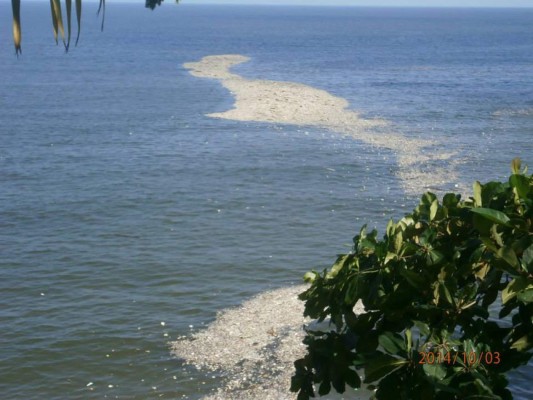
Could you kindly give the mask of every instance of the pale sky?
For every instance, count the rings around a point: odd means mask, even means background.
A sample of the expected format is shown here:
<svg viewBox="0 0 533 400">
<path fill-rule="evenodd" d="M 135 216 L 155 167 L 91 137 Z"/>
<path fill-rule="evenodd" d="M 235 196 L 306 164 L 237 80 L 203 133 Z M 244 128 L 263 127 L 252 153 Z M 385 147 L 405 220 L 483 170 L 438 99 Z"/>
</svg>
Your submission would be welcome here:
<svg viewBox="0 0 533 400">
<path fill-rule="evenodd" d="M 533 8 L 533 0 L 180 0 L 184 4 L 244 4 L 295 5 L 324 6 L 371 6 L 378 7 L 382 6 L 393 7 L 524 7 Z M 107 0 L 107 4 L 118 3 L 137 3 L 144 4 L 144 0 Z M 175 0 L 165 0 L 165 3 L 173 4 Z M 0 3 L 6 2 L 11 0 L 0 0 Z M 99 1 L 97 0 L 83 0 L 90 2 Z M 44 1 L 48 2 L 48 0 L 30 0 L 33 1 Z"/>
<path fill-rule="evenodd" d="M 387 6 L 410 7 L 414 6 L 419 7 L 533 7 L 533 0 L 181 0 L 185 4 L 191 4 L 195 3 L 200 4 L 253 4 L 302 5 L 325 5 L 330 6 L 334 5 L 353 6 Z M 168 3 L 172 0 L 166 0 Z"/>
</svg>

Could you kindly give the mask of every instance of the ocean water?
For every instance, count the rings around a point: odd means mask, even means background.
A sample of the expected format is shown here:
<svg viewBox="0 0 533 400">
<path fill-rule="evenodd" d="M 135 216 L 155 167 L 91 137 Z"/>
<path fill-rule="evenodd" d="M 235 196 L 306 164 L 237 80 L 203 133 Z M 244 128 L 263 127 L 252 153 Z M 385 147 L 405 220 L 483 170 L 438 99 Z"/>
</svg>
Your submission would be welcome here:
<svg viewBox="0 0 533 400">
<path fill-rule="evenodd" d="M 237 67 L 239 74 L 253 78 L 301 82 L 345 98 L 364 116 L 387 120 L 392 133 L 442 142 L 442 151 L 451 151 L 460 182 L 446 182 L 444 190 L 463 183 L 507 178 L 510 160 L 518 155 L 533 168 L 533 10 L 317 8 L 167 5 L 151 13 L 140 4 L 108 5 L 105 32 L 100 33 L 95 4 L 86 4 L 80 45 L 67 54 L 53 42 L 47 4 L 23 2 L 23 55 L 17 60 L 10 42 L 9 3 L 0 3 L 0 195 L 0 399 L 199 398 L 217 387 L 218 379 L 184 366 L 170 355 L 168 342 L 213 322 L 217 311 L 236 305 L 260 291 L 300 282 L 305 270 L 329 266 L 336 254 L 349 250 L 351 239 L 363 223 L 379 227 L 411 210 L 418 201 L 401 190 L 394 155 L 320 128 L 215 120 L 204 115 L 231 108 L 233 98 L 217 82 L 191 77 L 181 64 L 215 54 L 244 54 L 252 60 Z M 511 377 L 516 399 L 531 399 L 531 367 Z"/>
</svg>

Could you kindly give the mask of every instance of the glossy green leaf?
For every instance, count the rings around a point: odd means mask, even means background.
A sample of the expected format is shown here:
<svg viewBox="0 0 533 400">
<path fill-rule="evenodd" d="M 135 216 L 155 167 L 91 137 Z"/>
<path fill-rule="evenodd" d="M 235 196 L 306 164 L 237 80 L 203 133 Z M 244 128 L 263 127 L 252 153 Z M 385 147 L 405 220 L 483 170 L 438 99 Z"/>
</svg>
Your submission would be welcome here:
<svg viewBox="0 0 533 400">
<path fill-rule="evenodd" d="M 444 256 L 442 253 L 437 250 L 430 250 L 428 254 L 428 264 L 431 265 L 436 265 L 440 263 L 444 258 Z"/>
<path fill-rule="evenodd" d="M 532 303 L 533 301 L 533 287 L 531 287 L 517 294 L 517 299 L 522 302 L 525 303 Z"/>
<path fill-rule="evenodd" d="M 401 231 L 397 233 L 394 238 L 394 252 L 399 255 L 402 248 L 403 240 L 403 235 Z"/>
<path fill-rule="evenodd" d="M 507 225 L 510 220 L 508 216 L 504 213 L 500 211 L 492 209 L 486 208 L 470 208 L 471 212 L 480 215 L 485 218 L 493 222 L 503 225 Z"/>
<path fill-rule="evenodd" d="M 520 199 L 525 199 L 529 193 L 530 189 L 530 186 L 529 179 L 522 175 L 515 174 L 510 177 L 509 180 L 510 185 L 515 189 L 517 194 Z"/>
<path fill-rule="evenodd" d="M 504 260 L 511 266 L 515 268 L 518 268 L 519 264 L 518 258 L 517 258 L 516 254 L 512 248 L 508 246 L 498 249 L 497 255 Z"/>
<path fill-rule="evenodd" d="M 313 271 L 311 272 L 309 272 L 305 273 L 303 278 L 306 283 L 313 283 L 319 274 Z"/>
<path fill-rule="evenodd" d="M 527 288 L 528 288 L 529 284 L 528 280 L 522 277 L 514 279 L 506 286 L 502 292 L 502 303 L 505 304 L 512 299 L 515 298 L 518 293 L 519 292 Z"/>
<path fill-rule="evenodd" d="M 441 282 L 439 286 L 440 286 L 440 290 L 441 298 L 444 297 L 449 305 L 455 306 L 455 302 L 451 295 L 451 294 L 446 285 L 442 282 Z"/>
<path fill-rule="evenodd" d="M 328 273 L 327 276 L 328 279 L 331 279 L 337 276 L 337 275 L 344 267 L 350 256 L 348 253 L 347 255 L 343 255 L 339 257 Z"/>
<path fill-rule="evenodd" d="M 406 329 L 405 334 L 405 340 L 407 349 L 407 353 L 410 354 L 411 352 L 413 343 L 412 342 L 412 334 L 411 329 Z"/>
<path fill-rule="evenodd" d="M 388 223 L 386 228 L 386 232 L 388 237 L 391 238 L 394 236 L 395 230 L 395 225 L 392 219 L 390 219 Z"/>
<path fill-rule="evenodd" d="M 439 204 L 437 199 L 436 199 L 431 203 L 430 210 L 430 221 L 433 221 L 435 218 L 437 214 L 439 208 Z"/>
<path fill-rule="evenodd" d="M 401 353 L 406 351 L 406 346 L 405 341 L 399 334 L 392 332 L 386 332 L 378 337 L 378 341 L 380 346 L 388 353 L 394 355 Z"/>
<path fill-rule="evenodd" d="M 459 203 L 460 195 L 459 195 L 452 193 L 447 193 L 443 198 L 442 204 L 449 209 L 456 208 L 458 203 Z"/>
<path fill-rule="evenodd" d="M 530 245 L 523 253 L 522 257 L 522 261 L 523 269 L 529 273 L 533 273 L 533 245 Z"/>
<path fill-rule="evenodd" d="M 365 370 L 365 378 L 364 382 L 367 383 L 373 382 L 382 378 L 396 369 L 408 363 L 408 361 L 399 359 L 383 354 L 370 360 L 367 364 Z"/>
<path fill-rule="evenodd" d="M 473 185 L 474 199 L 474 205 L 477 207 L 481 207 L 483 206 L 482 197 L 482 186 L 480 182 L 479 181 L 475 181 Z"/>
<path fill-rule="evenodd" d="M 476 229 L 481 235 L 485 236 L 489 236 L 490 234 L 491 227 L 495 224 L 490 220 L 478 214 L 474 214 L 473 217 L 473 224 Z"/>
<path fill-rule="evenodd" d="M 442 363 L 438 363 L 436 360 L 435 363 L 429 364 L 431 363 L 424 363 L 423 365 L 423 369 L 426 375 L 431 379 L 436 381 L 440 381 L 445 378 L 447 373 L 446 369 L 443 365 Z"/>
<path fill-rule="evenodd" d="M 524 335 L 513 343 L 510 348 L 520 351 L 526 351 L 530 349 L 532 345 L 531 341 L 530 340 L 530 335 Z"/>
</svg>

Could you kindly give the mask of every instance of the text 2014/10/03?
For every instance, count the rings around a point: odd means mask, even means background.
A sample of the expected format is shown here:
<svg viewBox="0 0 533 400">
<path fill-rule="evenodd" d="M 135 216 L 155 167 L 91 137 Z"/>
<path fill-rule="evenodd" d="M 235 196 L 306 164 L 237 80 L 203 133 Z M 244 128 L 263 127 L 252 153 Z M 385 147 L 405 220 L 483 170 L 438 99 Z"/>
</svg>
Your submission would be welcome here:
<svg viewBox="0 0 533 400">
<path fill-rule="evenodd" d="M 497 365 L 501 363 L 500 352 L 488 352 L 457 352 L 453 353 L 449 352 L 445 353 L 441 352 L 419 352 L 420 357 L 419 364 L 437 364 L 441 363 L 455 365 L 459 363 L 470 366 L 482 363 L 489 365 Z"/>
</svg>

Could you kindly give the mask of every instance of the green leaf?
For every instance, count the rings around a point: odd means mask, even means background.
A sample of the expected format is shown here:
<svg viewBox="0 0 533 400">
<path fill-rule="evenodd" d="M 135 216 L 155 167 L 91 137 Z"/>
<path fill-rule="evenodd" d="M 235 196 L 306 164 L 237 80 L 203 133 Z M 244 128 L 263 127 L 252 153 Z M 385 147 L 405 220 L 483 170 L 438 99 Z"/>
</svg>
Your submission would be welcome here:
<svg viewBox="0 0 533 400">
<path fill-rule="evenodd" d="M 401 250 L 403 242 L 403 235 L 401 231 L 399 231 L 394 238 L 394 252 L 397 254 L 399 254 Z"/>
<path fill-rule="evenodd" d="M 434 364 L 424 363 L 423 365 L 423 369 L 426 375 L 434 381 L 439 381 L 445 378 L 447 373 L 446 369 L 443 365 L 442 363 L 438 363 L 436 360 Z"/>
<path fill-rule="evenodd" d="M 380 379 L 396 369 L 408 363 L 408 361 L 395 358 L 391 356 L 384 354 L 380 354 L 380 355 L 368 361 L 368 362 L 365 368 L 365 378 L 364 382 L 367 383 L 373 382 Z"/>
<path fill-rule="evenodd" d="M 320 396 L 323 396 L 329 393 L 331 389 L 331 384 L 329 380 L 327 379 L 320 384 L 318 392 Z"/>
<path fill-rule="evenodd" d="M 351 369 L 347 369 L 344 374 L 344 378 L 346 383 L 351 387 L 354 388 L 358 388 L 361 386 L 361 382 L 360 378 L 358 374 L 355 370 Z"/>
<path fill-rule="evenodd" d="M 429 335 L 430 331 L 429 326 L 427 323 L 421 321 L 415 320 L 414 322 L 420 333 L 420 335 L 426 336 Z"/>
<path fill-rule="evenodd" d="M 516 190 L 516 193 L 520 199 L 525 199 L 529 193 L 530 189 L 529 179 L 523 175 L 515 174 L 509 178 L 509 182 L 512 187 Z"/>
<path fill-rule="evenodd" d="M 481 235 L 485 236 L 489 236 L 490 234 L 491 227 L 494 226 L 493 222 L 478 214 L 474 214 L 473 217 L 473 224 L 476 229 Z"/>
<path fill-rule="evenodd" d="M 533 301 L 533 287 L 529 288 L 529 286 L 526 290 L 521 292 L 517 294 L 517 299 L 522 302 L 525 303 L 532 303 Z"/>
<path fill-rule="evenodd" d="M 411 353 L 412 345 L 412 333 L 410 329 L 406 329 L 405 331 L 406 345 L 407 349 L 407 353 L 409 354 Z"/>
<path fill-rule="evenodd" d="M 456 208 L 459 201 L 460 196 L 453 193 L 447 193 L 443 198 L 443 202 L 442 200 L 443 205 L 449 209 L 454 208 Z"/>
<path fill-rule="evenodd" d="M 512 349 L 515 349 L 519 351 L 526 351 L 531 347 L 531 343 L 529 341 L 529 335 L 524 335 L 513 343 L 511 346 Z"/>
<path fill-rule="evenodd" d="M 393 332 L 388 331 L 383 334 L 379 336 L 378 340 L 380 345 L 384 350 L 390 354 L 396 355 L 402 352 L 406 352 L 406 347 L 404 339 L 398 334 Z"/>
<path fill-rule="evenodd" d="M 401 269 L 399 272 L 401 276 L 405 278 L 409 284 L 420 291 L 423 291 L 427 289 L 427 285 L 428 285 L 426 281 L 421 274 L 415 272 L 410 270 L 405 269 Z"/>
<path fill-rule="evenodd" d="M 435 218 L 437 214 L 439 205 L 437 199 L 436 199 L 431 203 L 430 210 L 430 221 L 433 221 Z"/>
<path fill-rule="evenodd" d="M 482 207 L 482 186 L 480 182 L 479 181 L 475 181 L 473 185 L 474 199 L 474 205 L 477 207 Z"/>
<path fill-rule="evenodd" d="M 348 253 L 347 255 L 343 255 L 339 256 L 337 260 L 330 270 L 327 274 L 327 278 L 330 279 L 334 278 L 342 269 L 345 265 L 346 261 L 349 259 L 350 255 Z"/>
<path fill-rule="evenodd" d="M 386 230 L 387 236 L 390 238 L 392 238 L 394 234 L 396 227 L 392 219 L 390 219 L 387 225 Z"/>
<path fill-rule="evenodd" d="M 510 220 L 507 215 L 500 211 L 488 208 L 483 208 L 480 207 L 476 208 L 471 208 L 470 211 L 487 219 L 493 222 L 503 225 L 507 225 Z"/>
<path fill-rule="evenodd" d="M 430 250 L 428 254 L 428 264 L 431 265 L 436 265 L 440 263 L 444 258 L 444 255 L 440 252 L 436 250 Z"/>
<path fill-rule="evenodd" d="M 314 271 L 309 272 L 305 273 L 303 278 L 306 283 L 313 283 L 318 276 L 318 273 Z"/>
<path fill-rule="evenodd" d="M 511 163 L 511 169 L 513 174 L 518 174 L 520 173 L 521 163 L 521 159 L 517 157 L 513 159 Z"/>
<path fill-rule="evenodd" d="M 431 192 L 427 192 L 422 196 L 421 200 L 421 204 L 430 205 L 434 202 L 437 198 L 435 194 Z"/>
<path fill-rule="evenodd" d="M 397 254 L 389 252 L 388 252 L 386 256 L 384 261 L 384 265 L 386 265 L 392 260 L 397 259 Z"/>
<path fill-rule="evenodd" d="M 498 257 L 504 260 L 511 266 L 515 268 L 518 268 L 519 264 L 518 258 L 517 258 L 516 254 L 512 248 L 508 246 L 504 246 L 506 247 L 499 248 L 497 253 Z"/>
<path fill-rule="evenodd" d="M 527 288 L 528 286 L 528 280 L 522 277 L 519 277 L 514 279 L 506 286 L 502 292 L 502 303 L 505 304 L 512 299 L 516 297 L 517 293 Z"/>
<path fill-rule="evenodd" d="M 448 303 L 449 304 L 455 307 L 455 303 L 452 297 L 450 292 L 444 282 L 441 282 L 439 286 L 440 286 L 440 292 L 441 296 L 444 295 L 444 297 Z"/>
<path fill-rule="evenodd" d="M 524 270 L 530 273 L 533 273 L 533 245 L 531 245 L 523 252 L 522 257 L 522 263 Z"/>
</svg>

